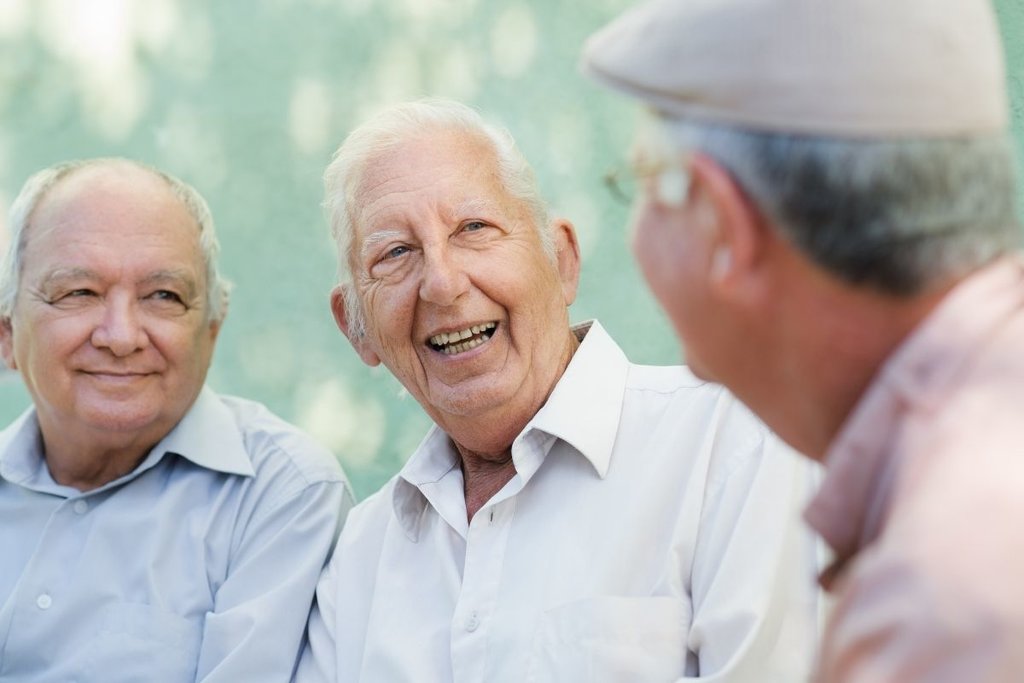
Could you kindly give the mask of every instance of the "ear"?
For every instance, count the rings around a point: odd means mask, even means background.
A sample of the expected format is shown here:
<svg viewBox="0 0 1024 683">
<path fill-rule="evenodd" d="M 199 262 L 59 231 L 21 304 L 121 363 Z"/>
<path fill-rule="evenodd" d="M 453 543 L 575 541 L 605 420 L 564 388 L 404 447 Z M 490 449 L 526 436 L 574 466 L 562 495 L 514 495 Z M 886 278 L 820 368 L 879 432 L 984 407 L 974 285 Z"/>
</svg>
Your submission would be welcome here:
<svg viewBox="0 0 1024 683">
<path fill-rule="evenodd" d="M 227 310 L 226 310 L 220 320 L 211 320 L 209 324 L 210 343 L 215 343 L 223 324 L 224 319 L 226 318 Z"/>
<path fill-rule="evenodd" d="M 381 361 L 378 355 L 369 347 L 364 333 L 357 334 L 350 324 L 350 319 L 346 301 L 345 291 L 350 285 L 341 284 L 333 288 L 330 297 L 330 306 L 336 323 L 341 332 L 346 336 L 364 363 L 372 367 L 379 365 Z"/>
<path fill-rule="evenodd" d="M 759 284 L 769 234 L 761 216 L 740 187 L 728 172 L 710 157 L 698 153 L 693 156 L 690 163 L 691 183 L 697 219 L 700 228 L 707 231 L 709 287 L 730 298 L 744 297 L 753 293 L 751 288 Z"/>
<path fill-rule="evenodd" d="M 12 370 L 17 370 L 17 366 L 15 357 L 13 335 L 12 322 L 10 318 L 0 320 L 0 352 L 7 367 Z"/>
<path fill-rule="evenodd" d="M 560 218 L 554 220 L 550 229 L 553 231 L 554 244 L 556 253 L 556 262 L 561 283 L 566 307 L 574 302 L 577 291 L 580 271 L 580 258 L 579 247 L 575 229 L 570 221 Z"/>
</svg>

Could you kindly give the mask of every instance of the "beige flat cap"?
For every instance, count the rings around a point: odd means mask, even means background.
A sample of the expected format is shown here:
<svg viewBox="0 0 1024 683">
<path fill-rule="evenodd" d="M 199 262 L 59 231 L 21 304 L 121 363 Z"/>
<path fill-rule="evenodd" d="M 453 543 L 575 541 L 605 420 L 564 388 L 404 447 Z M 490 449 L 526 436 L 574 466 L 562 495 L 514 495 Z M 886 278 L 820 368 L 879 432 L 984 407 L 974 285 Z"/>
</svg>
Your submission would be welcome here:
<svg viewBox="0 0 1024 683">
<path fill-rule="evenodd" d="M 1002 47 L 990 0 L 656 0 L 631 9 L 591 37 L 585 45 L 581 67 L 586 74 L 611 87 L 639 98 L 664 115 L 733 124 L 750 128 L 802 134 L 853 137 L 925 137 L 965 135 L 1005 130 L 1009 122 Z"/>
</svg>

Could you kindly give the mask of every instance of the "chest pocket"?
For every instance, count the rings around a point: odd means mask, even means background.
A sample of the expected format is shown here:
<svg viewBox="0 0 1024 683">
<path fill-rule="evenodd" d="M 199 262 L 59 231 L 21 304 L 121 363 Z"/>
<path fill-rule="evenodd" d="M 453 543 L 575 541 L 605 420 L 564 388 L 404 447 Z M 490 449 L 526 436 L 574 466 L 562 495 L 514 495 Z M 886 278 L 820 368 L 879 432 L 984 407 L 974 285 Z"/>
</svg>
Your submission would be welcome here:
<svg viewBox="0 0 1024 683">
<path fill-rule="evenodd" d="M 684 675 L 686 660 L 686 641 L 692 615 L 691 608 L 685 600 L 675 597 L 599 597 L 579 600 L 546 611 L 542 616 L 531 650 L 527 681 L 534 683 L 577 681 L 583 683 L 649 683 L 673 681 Z"/>
<path fill-rule="evenodd" d="M 197 619 L 189 619 L 145 604 L 119 603 L 104 607 L 98 620 L 98 627 L 84 666 L 85 683 L 123 683 L 145 681 L 159 681 L 163 683 L 174 683 L 194 680 L 202 632 L 202 623 Z"/>
</svg>

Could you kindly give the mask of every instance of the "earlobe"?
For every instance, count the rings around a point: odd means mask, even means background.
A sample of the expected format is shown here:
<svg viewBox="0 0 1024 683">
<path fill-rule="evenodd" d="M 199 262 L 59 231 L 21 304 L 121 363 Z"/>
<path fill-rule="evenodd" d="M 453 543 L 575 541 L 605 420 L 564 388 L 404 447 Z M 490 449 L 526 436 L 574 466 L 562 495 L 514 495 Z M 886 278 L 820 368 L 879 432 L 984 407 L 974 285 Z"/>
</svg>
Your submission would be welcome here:
<svg viewBox="0 0 1024 683">
<path fill-rule="evenodd" d="M 17 370 L 17 365 L 14 351 L 13 334 L 12 324 L 10 319 L 5 319 L 0 322 L 0 352 L 7 367 L 11 370 Z"/>
<path fill-rule="evenodd" d="M 719 283 L 723 282 L 730 276 L 733 266 L 732 252 L 729 246 L 721 243 L 715 250 L 712 256 L 710 272 L 712 280 Z"/>
<path fill-rule="evenodd" d="M 348 285 L 341 284 L 333 288 L 330 297 L 330 307 L 336 323 L 340 331 L 344 334 L 364 363 L 372 367 L 379 365 L 381 361 L 378 355 L 368 346 L 364 330 L 355 330 L 346 304 L 345 289 Z"/>
<path fill-rule="evenodd" d="M 221 329 L 223 325 L 223 322 L 226 317 L 226 311 L 225 314 L 220 320 L 211 320 L 209 324 L 210 340 L 215 343 Z"/>
<path fill-rule="evenodd" d="M 575 229 L 571 222 L 565 219 L 556 219 L 551 226 L 554 235 L 557 265 L 566 307 L 574 302 L 577 291 L 580 271 L 580 258 L 579 247 Z"/>
</svg>

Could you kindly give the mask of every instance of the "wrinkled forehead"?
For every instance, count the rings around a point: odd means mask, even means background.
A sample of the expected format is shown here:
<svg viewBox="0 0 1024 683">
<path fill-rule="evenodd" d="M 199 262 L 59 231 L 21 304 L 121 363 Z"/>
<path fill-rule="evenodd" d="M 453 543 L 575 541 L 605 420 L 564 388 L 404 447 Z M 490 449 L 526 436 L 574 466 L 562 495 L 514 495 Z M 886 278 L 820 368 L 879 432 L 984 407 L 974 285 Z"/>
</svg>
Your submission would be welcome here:
<svg viewBox="0 0 1024 683">
<path fill-rule="evenodd" d="M 452 165 L 461 169 L 494 176 L 499 176 L 497 155 L 490 141 L 478 132 L 452 128 L 437 127 L 429 129 L 407 133 L 390 140 L 382 141 L 377 150 L 365 159 L 357 176 L 353 194 L 357 199 L 381 184 L 403 176 L 443 169 Z"/>
<path fill-rule="evenodd" d="M 505 188 L 496 153 L 488 141 L 477 135 L 459 131 L 445 130 L 429 134 L 425 133 L 384 149 L 367 160 L 354 189 L 350 214 L 357 238 L 379 224 L 399 220 L 408 213 L 428 207 L 449 214 L 464 214 L 475 210 L 487 213 L 518 213 L 521 203 L 513 198 Z"/>
</svg>

